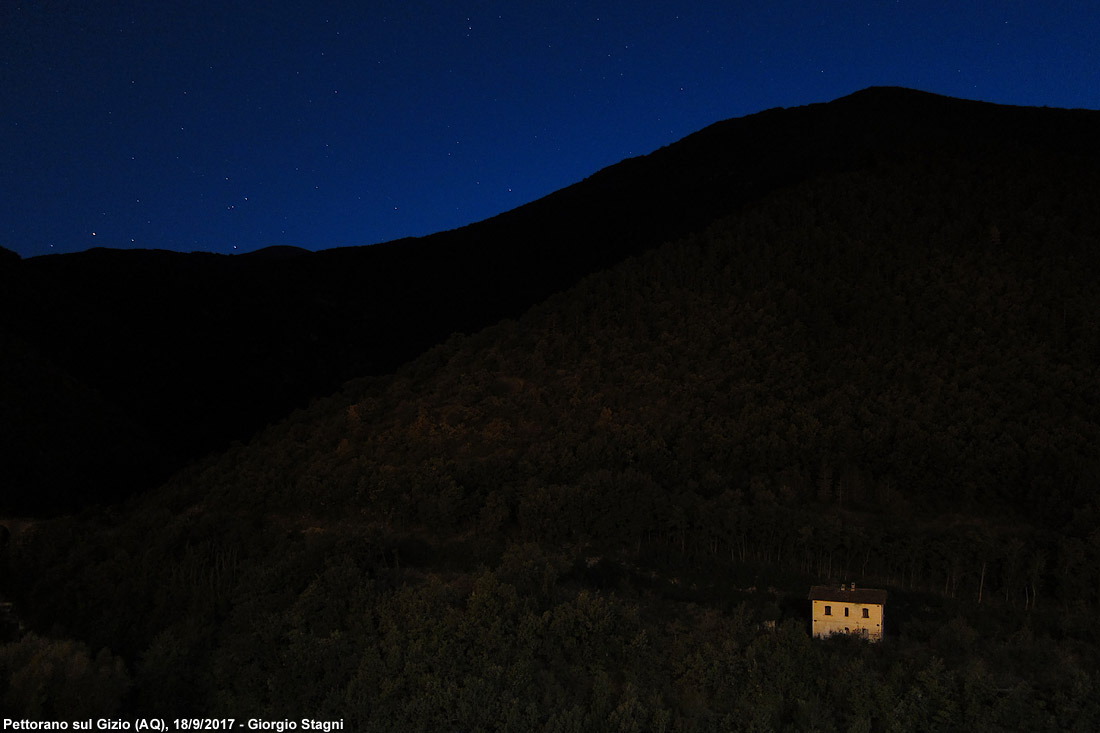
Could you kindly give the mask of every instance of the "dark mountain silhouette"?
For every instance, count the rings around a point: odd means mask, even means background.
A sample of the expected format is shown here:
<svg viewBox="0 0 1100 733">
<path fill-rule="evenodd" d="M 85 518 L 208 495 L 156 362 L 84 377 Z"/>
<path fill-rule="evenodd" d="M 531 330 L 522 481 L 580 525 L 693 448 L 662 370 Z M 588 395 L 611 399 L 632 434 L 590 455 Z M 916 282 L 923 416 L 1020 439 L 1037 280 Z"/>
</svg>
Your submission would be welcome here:
<svg viewBox="0 0 1100 733">
<path fill-rule="evenodd" d="M 935 151 L 978 162 L 993 156 L 1017 156 L 1057 167 L 1096 155 L 1095 116 L 1086 112 L 1001 107 L 894 88 L 873 88 L 827 104 L 765 112 L 717 124 L 647 156 L 626 160 L 545 198 L 483 222 L 421 239 L 311 253 L 291 248 L 274 248 L 241 257 L 147 251 L 93 250 L 77 254 L 33 258 L 4 267 L 0 326 L 100 396 L 150 436 L 163 476 L 190 459 L 251 435 L 256 429 L 357 376 L 386 373 L 455 332 L 470 332 L 523 310 L 593 272 L 735 212 L 768 193 L 804 180 Z M 42 512 L 113 499 L 147 484 L 148 472 L 133 473 L 128 462 L 89 472 L 69 496 L 24 504 L 25 497 L 46 497 L 34 483 L 14 487 L 5 497 L 9 507 Z"/>
<path fill-rule="evenodd" d="M 160 448 L 148 435 L 145 430 L 97 391 L 75 379 L 18 337 L 0 329 L 0 442 L 4 447 L 3 480 L 6 504 L 14 508 L 73 506 L 68 500 L 74 493 L 96 490 L 95 481 L 115 480 L 130 481 L 134 487 L 152 485 L 164 468 Z M 22 501 L 12 493 L 33 488 L 33 494 Z"/>
<path fill-rule="evenodd" d="M 94 282 L 123 259 L 166 299 L 185 298 L 199 317 L 172 312 L 151 337 L 164 364 L 185 356 L 178 334 L 224 333 L 240 365 L 265 363 L 240 345 L 281 358 L 255 377 L 278 383 L 274 366 L 329 365 L 300 358 L 303 342 L 330 356 L 381 354 L 433 320 L 430 308 L 392 318 L 346 310 L 354 283 L 373 282 L 377 294 L 397 279 L 451 322 L 437 296 L 492 281 L 492 262 L 523 276 L 456 307 L 467 320 L 522 303 L 520 284 L 578 276 L 564 264 L 547 276 L 554 251 L 575 263 L 625 256 L 507 319 L 443 341 L 385 374 L 361 377 L 121 505 L 13 528 L 4 592 L 31 633 L 0 648 L 3 705 L 46 716 L 78 702 L 93 715 L 236 715 L 252 709 L 274 719 L 313 715 L 358 730 L 1095 729 L 1100 716 L 1100 647 L 1094 625 L 1100 602 L 1100 325 L 1097 112 L 1006 108 L 884 88 L 821 105 L 723 123 L 641 160 L 628 161 L 536 204 L 455 233 L 382 247 L 309 254 L 273 250 L 246 258 L 98 252 L 72 258 Z M 857 639 L 809 640 L 805 598 L 808 586 L 845 581 L 888 590 L 886 642 L 873 648 Z M 277 290 L 311 318 L 284 308 L 284 332 L 304 341 L 277 345 L 277 325 L 219 332 L 215 305 L 237 308 L 241 324 L 264 323 L 252 300 Z M 52 408 L 73 400 L 90 419 L 126 424 L 26 340 L 9 348 L 71 388 Z M 453 267 L 414 286 L 407 251 Z M 669 241 L 629 254 L 643 230 L 632 217 L 665 228 Z M 518 238 L 526 220 L 555 230 L 561 247 L 541 229 Z M 609 210 L 633 236 L 608 230 Z M 753 178 L 729 171 L 743 157 Z M 677 238 L 675 227 L 710 221 Z"/>
</svg>

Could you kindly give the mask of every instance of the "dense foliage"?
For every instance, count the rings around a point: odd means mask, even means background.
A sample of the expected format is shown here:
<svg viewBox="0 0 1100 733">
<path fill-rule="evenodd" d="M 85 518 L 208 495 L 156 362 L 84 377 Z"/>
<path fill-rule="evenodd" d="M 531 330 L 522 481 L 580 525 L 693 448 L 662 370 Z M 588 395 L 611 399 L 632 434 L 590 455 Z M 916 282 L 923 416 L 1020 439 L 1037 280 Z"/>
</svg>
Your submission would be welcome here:
<svg viewBox="0 0 1100 733">
<path fill-rule="evenodd" d="M 389 376 L 362 379 L 117 510 L 42 523 L 14 538 L 11 581 L 27 624 L 56 640 L 26 639 L 0 652 L 2 668 L 44 693 L 71 683 L 38 669 L 52 657 L 81 658 L 111 703 L 139 713 L 342 717 L 356 730 L 764 730 L 1095 729 L 1100 721 L 1100 648 L 1093 616 L 1100 605 L 1100 426 L 1099 219 L 1096 184 L 1087 163 L 969 141 L 890 154 L 777 192 L 707 230 L 622 262 L 527 312 L 471 336 L 455 336 Z M 811 642 L 805 593 L 811 583 L 844 581 L 889 589 L 886 642 L 873 646 L 850 639 Z M 49 643 L 54 655 L 33 655 L 29 646 Z"/>
</svg>

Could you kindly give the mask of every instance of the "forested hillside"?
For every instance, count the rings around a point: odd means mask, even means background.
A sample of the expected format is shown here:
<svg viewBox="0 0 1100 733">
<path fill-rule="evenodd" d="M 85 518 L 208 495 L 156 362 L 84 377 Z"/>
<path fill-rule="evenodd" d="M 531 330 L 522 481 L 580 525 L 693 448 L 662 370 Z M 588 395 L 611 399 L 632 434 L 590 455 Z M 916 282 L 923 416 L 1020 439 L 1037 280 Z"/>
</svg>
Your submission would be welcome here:
<svg viewBox="0 0 1100 733">
<path fill-rule="evenodd" d="M 12 252 L 0 260 L 0 360 L 21 362 L 29 348 L 48 374 L 65 376 L 52 385 L 38 375 L 11 374 L 7 389 L 16 395 L 54 389 L 101 406 L 72 419 L 66 410 L 13 409 L 0 415 L 0 434 L 23 434 L 20 440 L 0 444 L 0 461 L 21 466 L 0 497 L 0 511 L 52 516 L 118 500 L 156 484 L 191 461 L 249 438 L 258 430 L 356 377 L 386 374 L 456 332 L 470 333 L 520 313 L 585 276 L 667 241 L 695 233 L 785 187 L 867 168 L 905 153 L 918 162 L 936 151 L 954 150 L 964 176 L 973 176 L 991 161 L 1018 159 L 1016 187 L 1029 188 L 1031 170 L 1057 171 L 1064 163 L 1076 171 L 1098 159 L 1095 115 L 1091 112 L 1004 107 L 895 88 L 870 88 L 829 103 L 778 109 L 720 122 L 648 155 L 623 161 L 551 195 L 482 222 L 419 239 L 315 252 L 283 246 L 235 257 L 142 250 L 102 250 L 21 260 Z M 115 433 L 117 448 L 93 456 L 86 448 Z M 58 474 L 58 463 L 82 478 L 76 483 Z M 31 436 L 22 425 L 38 426 Z"/>
<path fill-rule="evenodd" d="M 4 703 L 27 715 L 52 715 L 64 706 L 98 712 L 340 718 L 355 730 L 895 730 L 963 729 L 1094 730 L 1100 722 L 1100 643 L 1093 618 L 1100 605 L 1100 406 L 1095 388 L 1100 381 L 1100 214 L 1095 149 L 1057 151 L 1048 139 L 944 135 L 935 143 L 879 150 L 859 164 L 781 187 L 705 229 L 628 259 L 512 318 L 468 336 L 457 335 L 390 374 L 357 380 L 243 443 L 177 474 L 164 486 L 114 509 L 40 523 L 12 540 L 9 586 L 32 633 L 0 649 Z M 851 639 L 809 640 L 808 585 L 842 581 L 888 589 L 886 641 L 874 647 Z"/>
</svg>

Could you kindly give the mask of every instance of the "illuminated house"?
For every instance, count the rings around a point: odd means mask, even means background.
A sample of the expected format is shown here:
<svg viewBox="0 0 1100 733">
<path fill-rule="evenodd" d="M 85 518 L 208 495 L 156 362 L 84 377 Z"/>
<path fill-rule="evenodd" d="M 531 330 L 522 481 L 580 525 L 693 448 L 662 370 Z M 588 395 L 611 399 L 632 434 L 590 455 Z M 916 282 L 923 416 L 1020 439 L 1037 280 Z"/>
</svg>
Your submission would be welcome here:
<svg viewBox="0 0 1100 733">
<path fill-rule="evenodd" d="M 857 589 L 853 583 L 849 586 L 813 586 L 808 594 L 812 605 L 812 625 L 814 638 L 822 638 L 838 633 L 854 634 L 872 641 L 881 640 L 883 632 L 884 607 L 887 594 L 886 590 L 870 589 Z"/>
</svg>

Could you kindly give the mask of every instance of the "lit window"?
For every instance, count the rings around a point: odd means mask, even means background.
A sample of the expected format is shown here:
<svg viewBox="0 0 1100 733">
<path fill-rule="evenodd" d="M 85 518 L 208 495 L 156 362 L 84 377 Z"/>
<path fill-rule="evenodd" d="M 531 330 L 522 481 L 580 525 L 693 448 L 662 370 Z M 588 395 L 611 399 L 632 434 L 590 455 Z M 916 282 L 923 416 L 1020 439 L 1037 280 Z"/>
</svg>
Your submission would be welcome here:
<svg viewBox="0 0 1100 733">
<path fill-rule="evenodd" d="M 862 610 L 862 617 L 865 618 L 869 618 L 869 609 L 865 608 L 863 609 Z"/>
<path fill-rule="evenodd" d="M 824 605 L 824 615 L 828 616 L 831 615 L 831 606 L 826 605 L 825 607 Z"/>
</svg>

